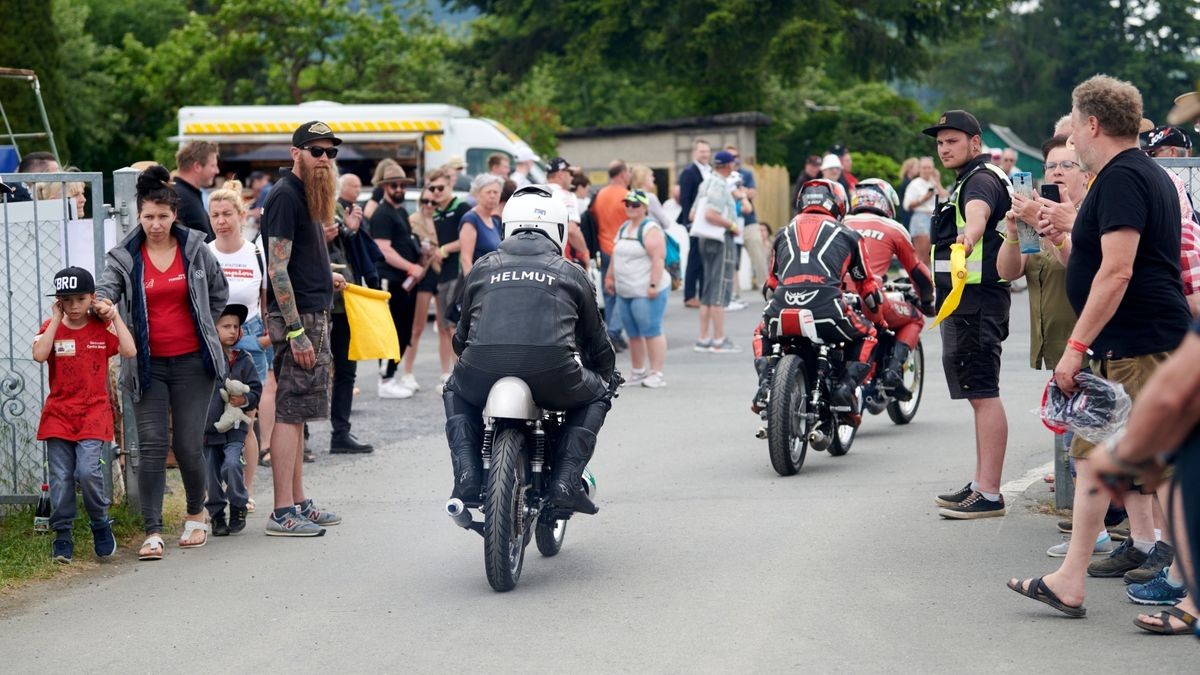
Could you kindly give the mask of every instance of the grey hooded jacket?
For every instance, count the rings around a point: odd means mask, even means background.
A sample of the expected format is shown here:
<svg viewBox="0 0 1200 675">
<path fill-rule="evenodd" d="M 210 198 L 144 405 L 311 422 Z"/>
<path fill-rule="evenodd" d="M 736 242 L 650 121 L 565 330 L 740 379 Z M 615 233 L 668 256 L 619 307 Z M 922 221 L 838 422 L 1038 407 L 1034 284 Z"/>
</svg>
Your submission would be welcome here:
<svg viewBox="0 0 1200 675">
<path fill-rule="evenodd" d="M 138 353 L 134 359 L 122 359 L 119 380 L 120 386 L 130 394 L 135 402 L 139 401 L 149 378 L 151 354 L 143 279 L 143 264 L 141 250 L 145 237 L 141 227 L 135 227 L 121 242 L 107 253 L 105 268 L 97 284 L 96 296 L 119 304 L 137 343 Z M 206 368 L 216 379 L 224 380 L 227 366 L 214 324 L 227 303 L 228 286 L 219 262 L 205 243 L 203 234 L 175 224 L 171 230 L 183 252 L 183 261 L 189 289 L 190 308 L 202 347 L 201 355 Z"/>
</svg>

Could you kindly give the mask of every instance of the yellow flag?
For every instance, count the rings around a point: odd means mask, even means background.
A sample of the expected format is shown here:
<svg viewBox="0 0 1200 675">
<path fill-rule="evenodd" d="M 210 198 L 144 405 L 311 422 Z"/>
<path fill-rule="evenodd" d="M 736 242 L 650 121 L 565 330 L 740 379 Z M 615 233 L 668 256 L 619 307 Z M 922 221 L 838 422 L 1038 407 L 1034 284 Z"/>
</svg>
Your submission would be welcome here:
<svg viewBox="0 0 1200 675">
<path fill-rule="evenodd" d="M 391 316 L 388 304 L 390 293 L 349 283 L 343 293 L 350 333 L 349 359 L 357 361 L 381 359 L 400 360 L 401 354 L 397 332 Z"/>
<path fill-rule="evenodd" d="M 934 328 L 942 321 L 956 310 L 959 305 L 966 282 L 967 272 L 965 247 L 959 243 L 951 244 L 950 267 L 952 282 L 952 287 L 930 329 Z"/>
</svg>

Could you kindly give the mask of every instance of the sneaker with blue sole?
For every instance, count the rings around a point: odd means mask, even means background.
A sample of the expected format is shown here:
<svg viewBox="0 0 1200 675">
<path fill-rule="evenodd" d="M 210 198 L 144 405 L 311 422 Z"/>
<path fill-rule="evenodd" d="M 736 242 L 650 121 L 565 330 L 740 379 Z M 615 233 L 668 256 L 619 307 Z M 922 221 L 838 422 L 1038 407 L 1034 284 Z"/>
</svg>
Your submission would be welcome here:
<svg viewBox="0 0 1200 675">
<path fill-rule="evenodd" d="M 1116 545 L 1109 534 L 1105 533 L 1097 538 L 1092 553 L 1093 556 L 1109 555 L 1116 549 Z M 1070 535 L 1064 535 L 1060 544 L 1050 547 L 1047 551 L 1047 555 L 1051 557 L 1062 558 L 1066 557 L 1071 537 Z"/>
<path fill-rule="evenodd" d="M 98 525 L 93 523 L 92 528 L 94 551 L 97 556 L 101 558 L 106 558 L 115 554 L 117 548 L 117 544 L 111 525 L 112 520 L 107 520 Z"/>
<path fill-rule="evenodd" d="M 73 541 L 70 537 L 70 533 L 68 530 L 65 537 L 61 535 L 54 540 L 52 546 L 52 559 L 57 562 L 65 564 L 71 564 L 73 556 Z"/>
<path fill-rule="evenodd" d="M 1166 567 L 1158 576 L 1146 583 L 1129 585 L 1127 589 L 1127 596 L 1131 602 L 1141 605 L 1175 605 L 1187 596 L 1187 588 L 1182 585 L 1176 587 L 1168 581 L 1169 567 Z"/>
</svg>

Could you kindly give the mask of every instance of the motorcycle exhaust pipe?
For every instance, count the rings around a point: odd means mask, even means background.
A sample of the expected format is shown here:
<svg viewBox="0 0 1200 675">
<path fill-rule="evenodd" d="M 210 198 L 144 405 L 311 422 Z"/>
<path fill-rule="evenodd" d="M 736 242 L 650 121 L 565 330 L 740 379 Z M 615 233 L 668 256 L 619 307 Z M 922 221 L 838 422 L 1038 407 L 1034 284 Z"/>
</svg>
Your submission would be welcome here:
<svg viewBox="0 0 1200 675">
<path fill-rule="evenodd" d="M 585 468 L 582 475 L 582 488 L 587 497 L 594 503 L 596 503 L 597 495 L 597 481 L 595 476 L 589 469 Z"/>
<path fill-rule="evenodd" d="M 472 529 L 473 519 L 471 514 L 462 501 L 457 498 L 452 498 L 445 503 L 445 510 L 448 516 L 453 520 L 456 525 L 465 529 Z"/>
<path fill-rule="evenodd" d="M 831 444 L 831 438 L 819 429 L 814 429 L 809 436 L 809 442 L 815 450 L 821 451 L 827 449 Z"/>
</svg>

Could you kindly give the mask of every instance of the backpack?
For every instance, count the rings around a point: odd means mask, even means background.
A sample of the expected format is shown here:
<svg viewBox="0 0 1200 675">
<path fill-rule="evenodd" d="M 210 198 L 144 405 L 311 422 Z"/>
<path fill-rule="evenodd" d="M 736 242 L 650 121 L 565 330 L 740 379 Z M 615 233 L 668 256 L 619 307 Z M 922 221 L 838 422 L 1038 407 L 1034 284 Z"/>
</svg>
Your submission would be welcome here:
<svg viewBox="0 0 1200 675">
<path fill-rule="evenodd" d="M 663 233 L 666 247 L 665 258 L 665 267 L 669 268 L 679 265 L 681 258 L 680 248 L 678 242 L 666 232 L 665 228 L 660 225 L 660 229 Z M 651 220 L 647 218 L 638 226 L 637 239 L 640 245 L 645 249 L 643 237 L 645 226 Z"/>
</svg>

